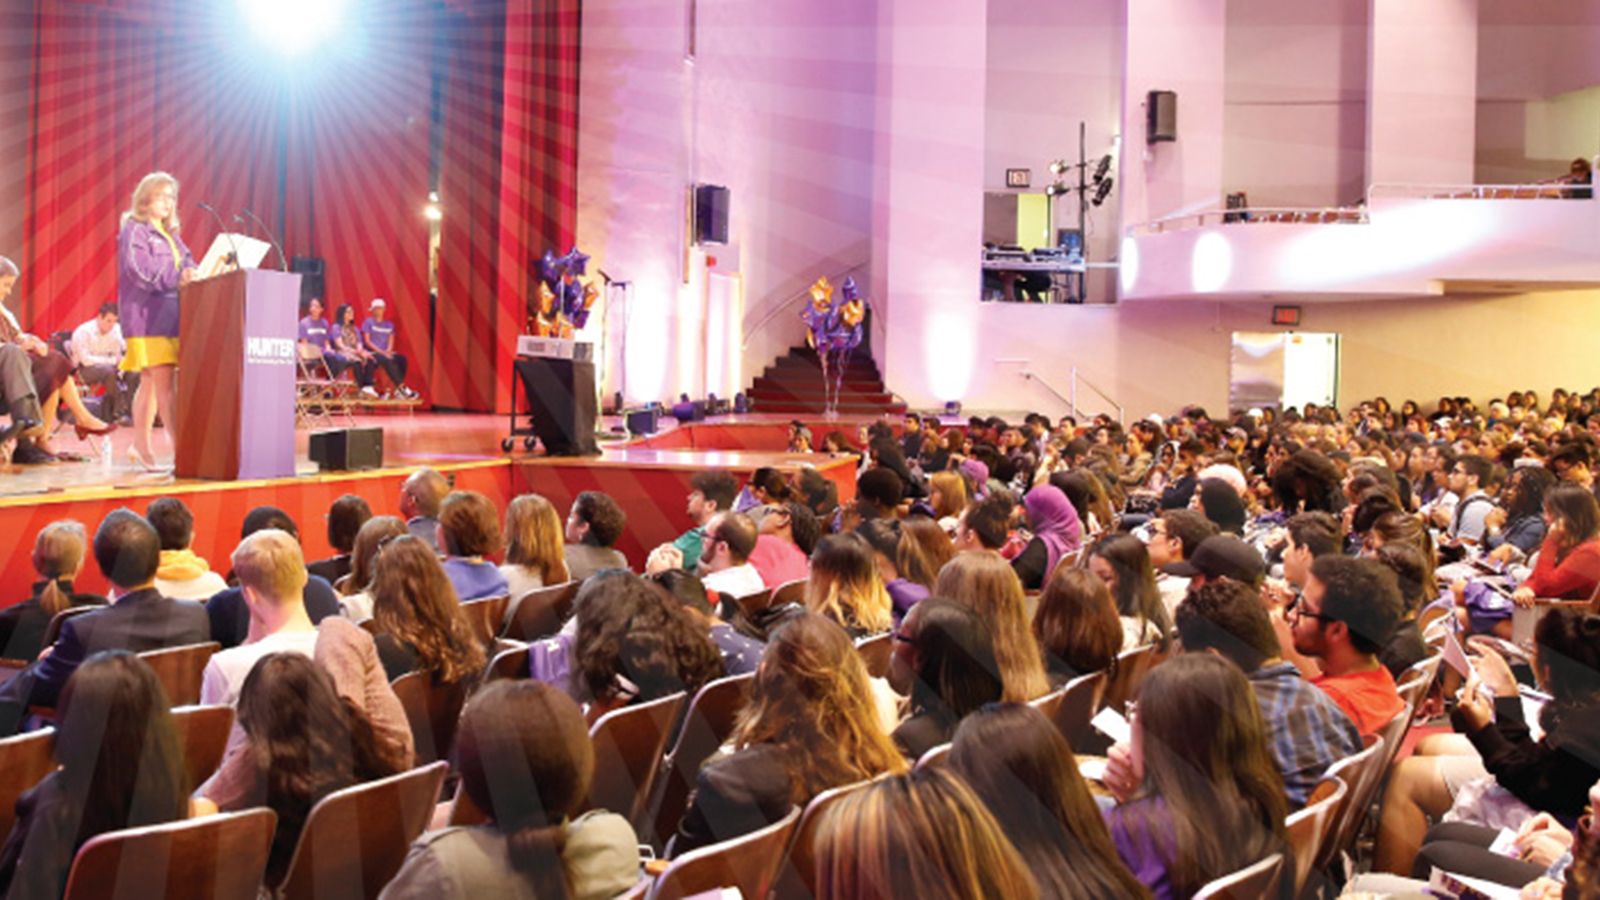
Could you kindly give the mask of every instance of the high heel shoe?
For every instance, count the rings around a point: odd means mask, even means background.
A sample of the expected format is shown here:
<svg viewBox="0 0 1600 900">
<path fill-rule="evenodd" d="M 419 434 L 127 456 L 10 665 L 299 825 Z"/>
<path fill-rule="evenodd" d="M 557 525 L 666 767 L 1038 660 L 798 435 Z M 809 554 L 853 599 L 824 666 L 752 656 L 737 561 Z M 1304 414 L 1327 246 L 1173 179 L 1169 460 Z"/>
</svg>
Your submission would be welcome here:
<svg viewBox="0 0 1600 900">
<path fill-rule="evenodd" d="M 74 432 L 79 441 L 85 440 L 91 436 L 104 436 L 116 430 L 118 426 L 113 423 L 103 423 L 101 428 L 97 429 L 86 427 L 80 424 L 74 423 Z"/>
<path fill-rule="evenodd" d="M 127 449 L 126 453 L 128 461 L 136 467 L 148 472 L 158 471 L 159 469 L 153 458 L 147 457 L 140 452 L 137 447 L 130 445 Z"/>
</svg>

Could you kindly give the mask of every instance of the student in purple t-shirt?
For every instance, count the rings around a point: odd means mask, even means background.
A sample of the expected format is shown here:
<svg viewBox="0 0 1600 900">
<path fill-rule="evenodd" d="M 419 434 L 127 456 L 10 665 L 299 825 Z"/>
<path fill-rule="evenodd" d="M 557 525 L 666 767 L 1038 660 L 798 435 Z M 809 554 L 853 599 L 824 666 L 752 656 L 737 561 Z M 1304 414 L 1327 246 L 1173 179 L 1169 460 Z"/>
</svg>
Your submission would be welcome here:
<svg viewBox="0 0 1600 900">
<path fill-rule="evenodd" d="M 336 311 L 333 323 L 328 330 L 328 347 L 325 355 L 330 361 L 337 360 L 342 367 L 352 369 L 356 372 L 356 380 L 364 396 L 376 398 L 378 394 L 372 385 L 376 363 L 370 353 L 363 348 L 360 330 L 355 321 L 355 311 L 351 304 L 341 304 Z"/>
<path fill-rule="evenodd" d="M 408 399 L 415 398 L 417 394 L 403 384 L 407 369 L 407 357 L 393 350 L 395 324 L 386 320 L 386 302 L 381 298 L 375 298 L 370 303 L 368 316 L 360 328 L 364 346 L 372 355 L 374 362 L 388 374 L 398 396 Z"/>
<path fill-rule="evenodd" d="M 302 307 L 303 317 L 299 320 L 298 345 L 301 358 L 310 361 L 320 360 L 326 365 L 331 376 L 336 377 L 351 364 L 329 352 L 329 324 L 324 316 L 324 306 L 320 298 L 312 297 Z"/>
</svg>

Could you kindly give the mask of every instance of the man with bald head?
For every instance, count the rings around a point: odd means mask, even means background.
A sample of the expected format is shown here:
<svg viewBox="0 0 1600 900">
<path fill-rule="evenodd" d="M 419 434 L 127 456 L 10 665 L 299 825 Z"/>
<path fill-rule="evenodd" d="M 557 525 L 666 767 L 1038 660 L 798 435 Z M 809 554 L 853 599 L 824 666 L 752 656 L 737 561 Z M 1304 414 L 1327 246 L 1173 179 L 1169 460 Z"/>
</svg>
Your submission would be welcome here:
<svg viewBox="0 0 1600 900">
<path fill-rule="evenodd" d="M 411 474 L 402 485 L 400 496 L 400 514 L 407 519 L 408 532 L 423 540 L 437 552 L 438 524 L 437 518 L 444 498 L 449 492 L 450 486 L 446 478 L 438 472 L 430 468 L 422 468 Z"/>
</svg>

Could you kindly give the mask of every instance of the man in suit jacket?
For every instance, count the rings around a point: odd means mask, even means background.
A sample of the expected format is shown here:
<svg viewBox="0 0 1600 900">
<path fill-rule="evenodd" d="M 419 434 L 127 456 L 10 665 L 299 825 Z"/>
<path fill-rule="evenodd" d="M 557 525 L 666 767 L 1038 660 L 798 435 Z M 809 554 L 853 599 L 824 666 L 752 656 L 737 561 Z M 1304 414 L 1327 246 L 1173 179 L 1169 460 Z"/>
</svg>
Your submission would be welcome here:
<svg viewBox="0 0 1600 900">
<path fill-rule="evenodd" d="M 160 537 L 147 520 L 128 509 L 117 509 L 101 522 L 92 544 L 97 567 L 113 586 L 111 606 L 66 620 L 56 643 L 37 661 L 0 689 L 0 733 L 15 733 L 29 706 L 53 707 L 67 681 L 85 659 L 100 651 L 120 649 L 137 653 L 210 641 L 210 626 L 204 607 L 195 602 L 166 599 L 153 586 L 160 559 Z"/>
</svg>

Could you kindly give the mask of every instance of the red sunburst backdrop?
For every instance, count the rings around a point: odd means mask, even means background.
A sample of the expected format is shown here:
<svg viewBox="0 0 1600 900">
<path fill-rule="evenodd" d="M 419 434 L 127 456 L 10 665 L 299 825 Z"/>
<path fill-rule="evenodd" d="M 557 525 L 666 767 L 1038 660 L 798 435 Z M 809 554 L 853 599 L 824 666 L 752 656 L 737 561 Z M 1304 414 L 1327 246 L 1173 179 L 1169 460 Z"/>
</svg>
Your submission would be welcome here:
<svg viewBox="0 0 1600 900">
<path fill-rule="evenodd" d="M 26 115 L 26 169 L 21 178 L 21 233 L 1 252 L 19 254 L 24 273 L 16 305 L 32 331 L 68 330 L 116 294 L 114 249 L 118 218 L 140 176 L 161 168 L 179 178 L 183 236 L 198 258 L 219 230 L 197 204 L 208 201 L 228 218 L 244 208 L 257 214 L 282 237 L 287 254 L 325 258 L 329 306 L 385 297 L 412 365 L 411 383 L 437 405 L 480 410 L 503 408 L 510 388 L 509 359 L 534 258 L 547 246 L 565 249 L 572 239 L 575 210 L 579 0 L 347 0 L 338 29 L 324 46 L 288 54 L 253 35 L 236 0 L 35 0 L 30 14 L 9 14 L 8 28 L 31 16 L 32 41 L 26 65 L 15 58 L 0 74 L 10 116 Z M 430 190 L 439 191 L 443 213 L 438 300 L 429 297 L 428 223 L 422 212 Z"/>
</svg>

